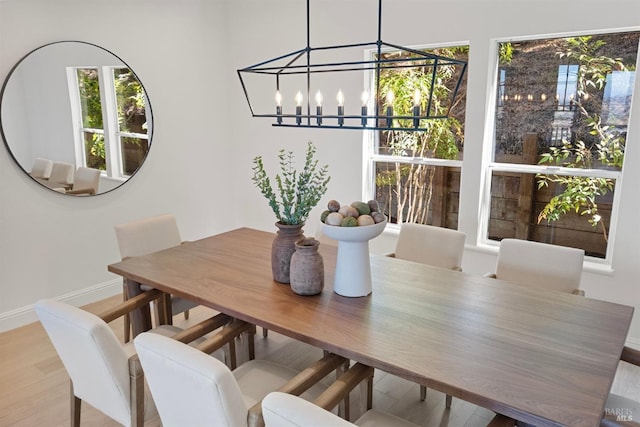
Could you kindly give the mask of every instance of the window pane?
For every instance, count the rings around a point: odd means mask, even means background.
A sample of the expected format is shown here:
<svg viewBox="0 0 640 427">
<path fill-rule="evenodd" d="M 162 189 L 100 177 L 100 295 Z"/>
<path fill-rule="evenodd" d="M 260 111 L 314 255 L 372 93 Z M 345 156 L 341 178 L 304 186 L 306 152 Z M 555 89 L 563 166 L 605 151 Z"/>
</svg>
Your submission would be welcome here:
<svg viewBox="0 0 640 427">
<path fill-rule="evenodd" d="M 605 194 L 596 196 L 595 203 L 580 209 L 577 213 L 573 210 L 562 214 L 554 221 L 549 221 L 543 217 L 553 214 L 545 210 L 554 197 L 561 196 L 568 186 L 593 185 L 598 178 L 569 178 L 566 183 L 554 183 L 537 190 L 536 182 L 538 179 L 535 174 L 503 172 L 494 171 L 491 180 L 491 193 L 490 216 L 488 231 L 488 239 L 499 240 L 506 238 L 516 238 L 581 248 L 590 256 L 601 258 L 606 256 L 607 241 L 603 236 L 607 235 L 610 222 L 613 198 L 615 189 L 615 180 L 607 180 L 607 186 L 611 188 Z"/>
<path fill-rule="evenodd" d="M 380 131 L 379 143 L 376 148 L 378 154 L 387 154 L 401 156 L 452 159 L 462 159 L 466 98 L 466 72 L 456 93 L 456 87 L 461 69 L 444 67 L 437 75 L 431 105 L 431 115 L 447 114 L 446 106 L 450 106 L 448 119 L 422 120 L 419 125 L 430 130 L 422 132 Z M 382 69 L 380 93 L 385 94 L 392 90 L 394 94 L 392 105 L 394 114 L 411 116 L 416 88 L 420 88 L 421 93 L 426 94 L 431 89 L 432 71 L 418 68 L 403 68 L 399 69 Z M 422 51 L 464 61 L 468 60 L 468 46 L 456 46 L 456 47 L 433 49 L 423 49 Z M 379 111 L 385 111 L 388 102 L 385 97 L 379 97 Z M 386 57 L 397 57 L 405 52 L 394 52 L 385 54 Z M 423 94 L 420 100 L 426 109 L 427 100 Z M 455 92 L 457 98 L 451 99 Z M 404 127 L 411 127 L 409 123 Z"/>
<path fill-rule="evenodd" d="M 380 91 L 383 95 L 391 91 L 395 94 L 392 101 L 380 96 L 378 110 L 384 112 L 390 102 L 396 115 L 411 116 L 417 98 L 421 103 L 420 109 L 430 108 L 431 115 L 442 115 L 448 112 L 449 117 L 445 119 L 422 120 L 418 126 L 428 130 L 412 132 L 394 130 L 378 132 L 373 154 L 397 157 L 410 158 L 412 163 L 385 162 L 379 159 L 373 160 L 375 197 L 384 207 L 391 223 L 415 222 L 457 229 L 457 217 L 460 168 L 419 164 L 424 159 L 461 160 L 463 151 L 466 93 L 466 72 L 459 87 L 456 87 L 461 71 L 460 67 L 439 69 L 437 77 L 433 82 L 431 69 L 408 68 L 386 69 L 381 72 Z M 456 46 L 422 51 L 464 61 L 468 60 L 468 46 Z M 409 52 L 389 52 L 384 56 L 396 58 Z M 425 96 L 433 88 L 433 97 L 430 104 Z M 415 96 L 416 87 L 421 92 L 420 98 Z M 404 127 L 412 127 L 407 122 Z"/>
<path fill-rule="evenodd" d="M 629 114 L 634 84 L 640 32 L 618 33 L 500 43 L 495 118 L 495 132 L 490 221 L 486 238 L 499 240 L 505 237 L 513 237 L 582 248 L 591 256 L 605 258 L 609 233 L 615 184 L 621 173 L 624 157 Z M 524 174 L 507 172 L 510 164 L 532 165 L 526 172 L 541 172 Z M 547 166 L 562 167 L 558 174 Z"/>
<path fill-rule="evenodd" d="M 375 198 L 380 204 L 382 210 L 388 217 L 390 222 L 396 223 L 411 222 L 427 224 L 457 229 L 458 217 L 458 206 L 460 182 L 460 168 L 452 167 L 385 162 L 376 162 L 376 191 Z"/>
<path fill-rule="evenodd" d="M 124 175 L 132 175 L 142 163 L 149 149 L 148 140 L 139 138 L 127 137 L 122 137 L 121 140 Z"/>
<path fill-rule="evenodd" d="M 106 170 L 105 142 L 103 134 L 85 131 L 83 132 L 85 144 L 85 151 L 86 167 L 103 170 Z"/>
<path fill-rule="evenodd" d="M 143 134 L 147 134 L 146 105 L 146 101 L 143 88 L 133 72 L 128 68 L 119 68 L 114 70 L 114 78 L 118 117 L 119 131 L 124 132 Z"/>
<path fill-rule="evenodd" d="M 82 116 L 82 125 L 84 128 L 97 129 L 103 129 L 102 109 L 101 105 L 100 90 L 98 74 L 98 70 L 94 68 L 76 69 L 77 76 Z"/>
<path fill-rule="evenodd" d="M 497 87 L 495 142 L 495 162 L 510 162 L 508 155 L 523 156 L 515 163 L 556 163 L 584 168 L 621 169 L 636 66 L 639 32 L 634 32 L 502 43 L 498 46 L 500 54 Z M 537 151 L 527 154 L 524 149 L 525 134 L 537 134 Z M 581 150 L 575 151 L 579 145 L 585 145 Z M 569 155 L 563 158 L 568 149 Z"/>
</svg>

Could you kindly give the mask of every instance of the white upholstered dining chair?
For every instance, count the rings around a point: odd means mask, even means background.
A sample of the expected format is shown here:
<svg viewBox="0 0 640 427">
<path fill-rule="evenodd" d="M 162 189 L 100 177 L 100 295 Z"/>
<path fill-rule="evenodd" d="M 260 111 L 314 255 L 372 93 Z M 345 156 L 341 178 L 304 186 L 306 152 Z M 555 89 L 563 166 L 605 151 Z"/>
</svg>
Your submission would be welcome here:
<svg viewBox="0 0 640 427">
<path fill-rule="evenodd" d="M 261 401 L 269 392 L 280 389 L 291 393 L 300 394 L 307 398 L 314 398 L 327 388 L 318 381 L 349 361 L 336 355 L 329 354 L 308 369 L 300 373 L 288 367 L 263 360 L 250 360 L 232 371 L 218 360 L 194 348 L 166 337 L 148 333 L 141 333 L 133 340 L 147 379 L 151 393 L 156 403 L 163 426 L 168 427 L 209 426 L 223 427 L 258 426 L 263 425 Z"/>
<path fill-rule="evenodd" d="M 182 243 L 175 216 L 167 214 L 151 217 L 116 225 L 115 232 L 122 259 L 144 255 L 177 246 Z M 172 323 L 171 315 L 182 313 L 188 318 L 188 311 L 198 304 L 186 299 L 171 295 L 171 314 L 168 319 L 164 319 L 158 311 L 156 315 L 156 321 Z M 129 340 L 131 327 L 128 315 L 125 319 L 125 341 Z M 129 299 L 126 282 L 123 286 L 123 300 Z M 142 285 L 141 290 L 146 291 L 151 289 L 147 286 Z"/>
<path fill-rule="evenodd" d="M 53 165 L 53 161 L 48 159 L 40 158 L 35 158 L 30 174 L 34 178 L 48 180 L 51 174 L 52 167 Z"/>
<path fill-rule="evenodd" d="M 75 166 L 72 164 L 64 162 L 54 161 L 52 165 L 51 172 L 48 180 L 52 188 L 55 186 L 52 184 L 58 184 L 62 188 L 66 190 L 70 188 L 73 184 L 74 178 Z"/>
<path fill-rule="evenodd" d="M 610 393 L 605 406 L 601 427 L 607 427 L 640 426 L 640 402 L 619 394 Z M 621 362 L 627 363 L 636 367 L 640 367 L 640 350 L 630 348 L 625 346 L 621 355 Z M 635 367 L 635 371 L 639 370 Z"/>
<path fill-rule="evenodd" d="M 397 258 L 444 268 L 461 271 L 466 234 L 460 231 L 447 228 L 415 223 L 402 223 L 397 241 L 395 252 L 389 255 Z M 426 398 L 426 386 L 420 385 L 420 398 L 423 402 Z M 450 408 L 452 400 L 451 396 L 446 395 L 446 407 Z"/>
<path fill-rule="evenodd" d="M 456 270 L 461 270 L 466 234 L 460 231 L 446 228 L 422 224 L 410 223 L 402 223 L 397 241 L 395 252 L 389 255 L 397 258 L 444 268 Z"/>
<path fill-rule="evenodd" d="M 486 276 L 534 287 L 584 295 L 583 291 L 579 290 L 584 258 L 584 250 L 538 242 L 507 238 L 501 241 L 496 266 L 495 272 Z"/>
<path fill-rule="evenodd" d="M 97 169 L 84 167 L 77 167 L 71 189 L 67 190 L 65 194 L 86 195 L 93 195 L 98 193 L 101 171 Z"/>
<path fill-rule="evenodd" d="M 271 392 L 262 401 L 264 419 L 266 427 L 351 427 L 355 426 L 370 427 L 418 427 L 418 425 L 388 413 L 371 409 L 365 412 L 365 414 L 352 423 L 313 403 L 293 395 L 279 392 Z"/>
<path fill-rule="evenodd" d="M 126 312 L 148 303 L 153 299 L 162 296 L 159 291 L 154 290 L 137 296 L 98 316 L 81 309 L 56 300 L 44 299 L 35 303 L 35 311 L 58 354 L 71 380 L 71 426 L 76 427 L 80 425 L 81 404 L 82 400 L 124 426 L 142 426 L 145 420 L 156 414 L 155 406 L 149 394 L 144 391 L 144 376 L 135 352 L 134 343 L 122 344 L 107 323 L 121 316 Z M 216 336 L 217 341 L 215 347 L 210 346 L 201 336 L 223 326 L 222 321 L 230 321 L 229 317 L 204 321 L 184 331 L 174 326 L 164 325 L 154 329 L 149 334 L 161 334 L 202 345 L 203 350 L 212 352 L 233 340 L 238 331 L 231 328 Z M 244 327 L 252 327 L 246 323 Z"/>
</svg>

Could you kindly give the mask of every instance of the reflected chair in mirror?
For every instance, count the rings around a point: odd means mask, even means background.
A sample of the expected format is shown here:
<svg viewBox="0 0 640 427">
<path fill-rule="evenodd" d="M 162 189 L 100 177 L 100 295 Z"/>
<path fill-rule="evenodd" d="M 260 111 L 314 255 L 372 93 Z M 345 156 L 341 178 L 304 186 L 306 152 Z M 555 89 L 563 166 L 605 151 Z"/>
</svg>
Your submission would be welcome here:
<svg viewBox="0 0 640 427">
<path fill-rule="evenodd" d="M 133 298 L 97 316 L 84 310 L 59 301 L 46 299 L 36 302 L 35 310 L 71 380 L 71 425 L 75 427 L 80 426 L 81 404 L 82 400 L 124 426 L 142 426 L 145 420 L 156 414 L 156 410 L 150 394 L 144 390 L 144 375 L 137 357 L 133 343 L 122 344 L 108 323 L 120 317 L 125 313 L 162 296 L 161 291 L 153 290 Z M 166 339 L 181 339 L 187 342 L 192 342 L 204 351 L 209 349 L 208 341 L 215 339 L 218 348 L 232 341 L 239 331 L 227 327 L 224 322 L 229 322 L 231 318 L 210 318 L 185 330 L 169 325 L 163 325 L 147 333 L 151 335 L 159 334 L 173 336 Z M 206 340 L 201 336 L 222 327 L 221 332 Z M 253 325 L 244 324 L 245 329 Z"/>
<path fill-rule="evenodd" d="M 116 225 L 115 231 L 120 253 L 122 259 L 145 255 L 162 250 L 181 245 L 182 243 L 175 216 L 169 214 L 165 214 Z M 183 313 L 188 320 L 188 310 L 196 306 L 194 302 L 175 296 L 170 297 L 170 313 L 162 313 L 161 310 L 156 310 L 156 322 L 172 324 L 172 317 L 175 314 Z M 146 291 L 151 289 L 147 286 L 139 286 L 125 279 L 123 286 L 123 299 L 126 300 L 132 292 Z M 129 341 L 131 324 L 130 317 L 125 317 L 125 341 Z M 155 308 L 160 308 L 161 304 L 157 304 Z M 135 291 L 131 289 L 140 289 Z"/>
<path fill-rule="evenodd" d="M 51 173 L 49 177 L 47 186 L 54 188 L 58 187 L 67 190 L 71 188 L 73 184 L 74 180 L 75 166 L 69 163 L 54 161 L 52 165 Z"/>
<path fill-rule="evenodd" d="M 584 261 L 584 250 L 538 242 L 507 238 L 501 241 L 496 265 L 495 273 L 487 274 L 486 276 L 534 287 L 582 295 L 585 293 L 579 289 Z"/>
<path fill-rule="evenodd" d="M 461 271 L 466 234 L 460 231 L 441 227 L 414 223 L 402 223 L 398 237 L 395 252 L 389 255 L 401 259 L 453 270 Z M 423 402 L 426 398 L 426 386 L 420 385 L 420 398 Z M 446 395 L 446 407 L 450 409 L 452 401 L 451 395 Z"/>
<path fill-rule="evenodd" d="M 30 174 L 33 178 L 40 180 L 49 180 L 51 173 L 53 165 L 53 161 L 48 159 L 40 158 L 36 158 L 32 168 Z"/>
<path fill-rule="evenodd" d="M 250 360 L 232 371 L 218 360 L 194 348 L 171 339 L 154 334 L 142 333 L 133 340 L 163 425 L 171 427 L 205 425 L 218 427 L 259 426 L 263 425 L 261 400 L 270 392 L 276 390 L 299 395 L 311 399 L 321 394 L 327 388 L 319 380 L 348 363 L 346 359 L 329 353 L 309 367 L 299 372 L 288 367 L 264 360 Z"/>
<path fill-rule="evenodd" d="M 368 366 L 356 363 L 312 402 L 305 400 L 293 395 L 279 392 L 271 392 L 262 400 L 262 409 L 266 427 L 346 427 L 351 426 L 376 427 L 418 427 L 414 423 L 383 411 L 371 409 L 371 400 L 369 384 L 372 382 L 374 370 Z M 367 384 L 367 400 L 364 414 L 353 423 L 335 415 L 329 410 L 352 391 L 357 384 Z"/>
<path fill-rule="evenodd" d="M 101 171 L 97 169 L 84 167 L 78 167 L 74 176 L 74 181 L 70 190 L 66 190 L 66 194 L 85 195 L 94 195 L 98 193 L 98 190 L 100 181 Z"/>
</svg>

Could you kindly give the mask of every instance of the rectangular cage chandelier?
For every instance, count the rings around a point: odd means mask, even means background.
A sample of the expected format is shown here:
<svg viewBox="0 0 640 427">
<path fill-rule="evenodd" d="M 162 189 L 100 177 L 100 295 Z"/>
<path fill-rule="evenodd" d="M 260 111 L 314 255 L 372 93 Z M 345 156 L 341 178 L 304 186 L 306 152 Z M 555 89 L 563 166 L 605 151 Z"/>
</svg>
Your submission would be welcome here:
<svg viewBox="0 0 640 427">
<path fill-rule="evenodd" d="M 382 0 L 378 0 L 378 37 L 376 42 L 357 43 L 320 47 L 310 47 L 310 0 L 306 0 L 306 25 L 307 44 L 304 48 L 237 70 L 244 94 L 253 117 L 262 117 L 274 119 L 273 126 L 286 127 L 414 131 L 427 131 L 425 120 L 444 119 L 448 117 L 462 82 L 467 65 L 466 61 L 438 55 L 385 42 L 381 38 L 382 14 Z M 381 92 L 381 75 L 387 71 L 401 71 L 418 70 L 423 78 L 419 87 L 411 88 L 412 99 L 409 105 L 394 109 L 394 91 Z M 339 84 L 335 83 L 336 78 L 352 73 L 362 73 L 368 71 L 374 74 L 371 88 L 363 90 L 358 101 L 347 100 Z M 438 77 L 443 70 L 456 77 L 455 83 L 443 99 L 442 91 L 436 92 Z M 362 57 L 365 50 L 376 52 L 374 59 L 338 60 L 351 52 Z M 333 91 L 336 95 L 334 104 L 327 103 L 322 94 Z M 402 55 L 392 55 L 387 52 L 400 52 Z"/>
</svg>

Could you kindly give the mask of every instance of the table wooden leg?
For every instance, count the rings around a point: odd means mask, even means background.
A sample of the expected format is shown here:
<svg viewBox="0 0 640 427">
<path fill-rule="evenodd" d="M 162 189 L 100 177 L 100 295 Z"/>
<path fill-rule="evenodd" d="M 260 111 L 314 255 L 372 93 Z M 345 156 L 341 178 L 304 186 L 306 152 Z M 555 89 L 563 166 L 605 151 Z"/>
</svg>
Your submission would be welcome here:
<svg viewBox="0 0 640 427">
<path fill-rule="evenodd" d="M 171 296 L 165 293 L 162 298 L 158 299 L 154 304 L 156 308 L 156 320 L 158 325 L 173 325 L 172 319 Z"/>
<path fill-rule="evenodd" d="M 151 313 L 149 305 L 146 305 L 137 309 L 133 310 L 130 314 L 132 329 L 132 338 L 135 338 L 139 333 L 147 331 L 152 328 Z M 127 288 L 127 294 L 129 298 L 136 296 L 144 292 L 141 289 L 139 283 L 129 279 L 125 279 L 125 285 Z"/>
</svg>

